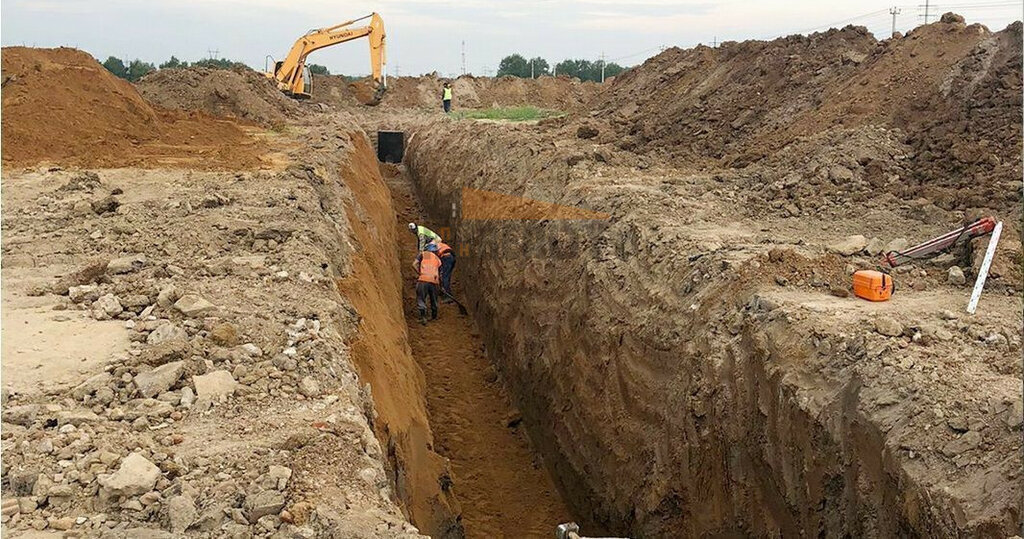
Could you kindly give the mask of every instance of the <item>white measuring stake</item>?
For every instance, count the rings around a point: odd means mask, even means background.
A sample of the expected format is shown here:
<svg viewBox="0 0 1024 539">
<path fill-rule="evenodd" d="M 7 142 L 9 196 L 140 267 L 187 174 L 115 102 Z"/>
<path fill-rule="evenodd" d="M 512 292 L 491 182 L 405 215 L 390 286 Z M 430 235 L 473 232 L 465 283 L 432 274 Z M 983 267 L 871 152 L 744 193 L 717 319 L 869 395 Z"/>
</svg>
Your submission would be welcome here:
<svg viewBox="0 0 1024 539">
<path fill-rule="evenodd" d="M 987 248 L 986 253 L 974 286 L 967 310 L 968 313 L 973 314 L 975 313 L 983 289 L 1002 229 L 1002 223 L 1001 221 L 996 224 Z"/>
</svg>

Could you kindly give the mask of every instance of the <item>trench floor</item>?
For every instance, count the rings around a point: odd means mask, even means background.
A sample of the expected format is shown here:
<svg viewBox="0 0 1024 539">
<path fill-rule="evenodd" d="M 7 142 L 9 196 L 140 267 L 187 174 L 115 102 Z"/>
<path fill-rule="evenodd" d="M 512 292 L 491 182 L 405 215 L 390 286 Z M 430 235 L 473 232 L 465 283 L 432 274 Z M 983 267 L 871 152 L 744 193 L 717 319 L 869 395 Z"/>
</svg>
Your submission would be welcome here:
<svg viewBox="0 0 1024 539">
<path fill-rule="evenodd" d="M 467 537 L 552 537 L 557 525 L 573 519 L 539 456 L 532 450 L 527 433 L 505 387 L 486 356 L 483 342 L 472 318 L 460 315 L 455 304 L 440 304 L 440 317 L 424 326 L 419 323 L 415 299 L 413 261 L 416 255 L 415 237 L 407 230 L 407 222 L 423 223 L 443 235 L 426 220 L 406 174 L 391 175 L 384 170 L 398 217 L 400 260 L 403 273 L 405 314 L 412 351 L 425 376 L 428 413 L 437 452 L 450 460 L 453 474 L 453 488 L 462 510 L 462 521 Z M 461 299 L 458 260 L 452 281 L 455 296 Z"/>
</svg>

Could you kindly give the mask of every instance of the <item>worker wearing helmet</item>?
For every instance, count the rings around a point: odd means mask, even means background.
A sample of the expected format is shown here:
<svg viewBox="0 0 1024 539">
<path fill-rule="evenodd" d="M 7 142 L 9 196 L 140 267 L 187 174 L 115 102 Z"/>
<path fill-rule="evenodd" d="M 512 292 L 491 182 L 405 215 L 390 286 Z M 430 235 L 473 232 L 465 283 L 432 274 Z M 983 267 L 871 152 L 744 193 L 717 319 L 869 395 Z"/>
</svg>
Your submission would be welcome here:
<svg viewBox="0 0 1024 539">
<path fill-rule="evenodd" d="M 431 230 L 423 226 L 413 223 L 409 223 L 408 227 L 410 231 L 417 236 L 417 251 L 422 252 L 428 243 L 441 241 L 441 237 Z"/>
<path fill-rule="evenodd" d="M 449 303 L 453 296 L 451 288 L 451 280 L 454 267 L 456 261 L 454 251 L 450 246 L 442 241 L 438 240 L 433 242 L 437 247 L 437 255 L 441 261 L 440 276 L 441 281 L 440 285 L 445 297 L 441 300 L 445 303 Z"/>
<path fill-rule="evenodd" d="M 426 325 L 427 321 L 426 314 L 427 304 L 429 300 L 431 312 L 431 319 L 436 320 L 438 316 L 438 288 L 440 281 L 440 275 L 441 261 L 437 255 L 437 246 L 430 242 L 419 254 L 413 264 L 418 276 L 416 283 L 417 306 L 421 324 Z"/>
</svg>

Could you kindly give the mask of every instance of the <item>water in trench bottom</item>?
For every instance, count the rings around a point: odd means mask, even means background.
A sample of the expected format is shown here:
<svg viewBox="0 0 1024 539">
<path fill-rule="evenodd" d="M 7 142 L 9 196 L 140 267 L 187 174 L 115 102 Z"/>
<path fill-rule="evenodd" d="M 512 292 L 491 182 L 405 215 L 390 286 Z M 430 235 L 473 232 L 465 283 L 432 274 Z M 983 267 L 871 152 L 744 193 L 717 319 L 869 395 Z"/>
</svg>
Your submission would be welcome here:
<svg viewBox="0 0 1024 539">
<path fill-rule="evenodd" d="M 482 340 L 471 318 L 460 315 L 455 304 L 440 304 L 440 317 L 424 326 L 418 320 L 414 287 L 415 272 L 411 265 L 416 255 L 416 241 L 406 225 L 412 221 L 432 229 L 415 197 L 410 180 L 399 167 L 384 166 L 382 172 L 390 187 L 400 229 L 399 254 L 403 275 L 404 304 L 412 353 L 425 375 L 428 414 L 435 441 L 435 450 L 450 460 L 454 477 L 453 489 L 462 509 L 462 521 L 467 537 L 552 537 L 558 524 L 573 520 L 540 457 L 533 452 L 523 425 L 509 395 L 486 356 Z M 457 260 L 452 291 L 459 297 L 459 269 Z"/>
</svg>

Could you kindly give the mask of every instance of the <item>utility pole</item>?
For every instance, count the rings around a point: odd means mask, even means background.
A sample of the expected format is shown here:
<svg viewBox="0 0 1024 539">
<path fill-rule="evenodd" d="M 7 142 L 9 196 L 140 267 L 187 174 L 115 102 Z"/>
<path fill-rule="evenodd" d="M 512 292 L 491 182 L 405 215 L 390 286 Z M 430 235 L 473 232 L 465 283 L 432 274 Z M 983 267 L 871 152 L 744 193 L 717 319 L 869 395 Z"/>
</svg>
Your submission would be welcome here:
<svg viewBox="0 0 1024 539">
<path fill-rule="evenodd" d="M 461 45 L 461 57 L 462 65 L 461 72 L 462 70 L 462 75 L 466 75 L 467 71 L 466 66 L 466 61 L 465 42 L 466 41 L 462 40 Z"/>
<path fill-rule="evenodd" d="M 717 36 L 714 36 L 713 39 L 713 48 L 717 48 Z"/>
<path fill-rule="evenodd" d="M 534 61 L 532 58 L 529 62 L 531 74 L 531 79 L 533 79 L 535 78 L 534 71 Z"/>
<path fill-rule="evenodd" d="M 929 6 L 930 2 L 929 0 L 925 0 L 925 4 L 922 6 L 918 6 L 924 8 L 924 14 L 923 16 L 924 20 L 924 24 L 928 24 L 929 10 Z"/>
<path fill-rule="evenodd" d="M 601 54 L 601 82 L 604 83 L 605 81 L 605 54 L 603 51 Z"/>
<path fill-rule="evenodd" d="M 208 49 L 208 51 L 209 59 L 213 60 L 218 54 L 219 56 L 219 50 L 215 49 L 214 50 Z"/>
<path fill-rule="evenodd" d="M 892 7 L 889 12 L 892 16 L 892 24 L 891 37 L 896 35 L 896 19 L 897 15 L 901 12 L 900 8 L 896 7 Z"/>
</svg>

